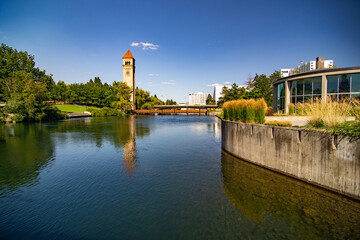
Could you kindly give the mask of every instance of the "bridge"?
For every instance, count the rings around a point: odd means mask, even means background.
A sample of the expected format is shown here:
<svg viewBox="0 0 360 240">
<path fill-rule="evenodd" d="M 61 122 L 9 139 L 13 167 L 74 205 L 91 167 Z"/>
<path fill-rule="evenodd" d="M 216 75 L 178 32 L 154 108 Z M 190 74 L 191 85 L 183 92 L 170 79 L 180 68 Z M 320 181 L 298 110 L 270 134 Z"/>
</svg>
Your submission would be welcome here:
<svg viewBox="0 0 360 240">
<path fill-rule="evenodd" d="M 136 115 L 137 114 L 144 115 L 196 115 L 208 115 L 208 110 L 211 109 L 215 109 L 219 107 L 216 105 L 156 105 L 155 104 L 154 109 L 148 110 L 135 110 Z"/>
</svg>

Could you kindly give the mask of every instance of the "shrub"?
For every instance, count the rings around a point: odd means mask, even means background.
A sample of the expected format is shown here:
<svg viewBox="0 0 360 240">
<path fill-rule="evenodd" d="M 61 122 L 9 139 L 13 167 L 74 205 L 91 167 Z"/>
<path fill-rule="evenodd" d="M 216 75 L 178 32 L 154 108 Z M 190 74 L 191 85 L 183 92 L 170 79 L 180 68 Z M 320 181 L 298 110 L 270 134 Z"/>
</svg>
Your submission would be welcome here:
<svg viewBox="0 0 360 240">
<path fill-rule="evenodd" d="M 52 121 L 56 120 L 65 119 L 67 118 L 67 114 L 60 111 L 57 107 L 53 106 L 49 106 L 49 107 L 44 110 L 44 111 L 46 115 L 43 120 L 48 121 Z"/>
<path fill-rule="evenodd" d="M 335 129 L 334 127 L 334 134 L 341 133 L 353 135 L 357 137 L 360 137 L 360 121 L 350 121 L 340 124 L 339 123 Z"/>
<path fill-rule="evenodd" d="M 295 111 L 295 105 L 292 103 L 291 102 L 288 106 L 289 110 L 289 115 L 293 115 Z"/>
<path fill-rule="evenodd" d="M 263 124 L 265 121 L 265 116 L 267 108 L 267 107 L 266 103 L 264 99 L 260 99 L 256 101 L 255 106 L 255 122 L 258 123 Z"/>
<path fill-rule="evenodd" d="M 123 116 L 124 114 L 118 110 L 116 109 L 106 107 L 102 108 L 96 108 L 90 107 L 86 109 L 90 112 L 92 116 L 97 117 L 115 116 Z"/>
<path fill-rule="evenodd" d="M 246 99 L 242 99 L 240 100 L 236 100 L 225 102 L 223 105 L 223 113 L 224 119 L 237 120 L 244 122 L 255 123 L 253 122 L 260 123 L 264 123 L 265 121 L 265 115 L 267 108 L 266 101 L 265 103 L 264 99 L 259 99 L 255 101 L 254 99 L 244 100 Z"/>
<path fill-rule="evenodd" d="M 143 104 L 141 108 L 142 109 L 149 109 L 147 110 L 152 109 L 153 109 L 154 104 L 149 102 L 148 102 L 144 104 Z"/>
<path fill-rule="evenodd" d="M 292 125 L 292 123 L 287 121 L 280 121 L 274 120 L 272 121 L 267 121 L 263 124 L 268 125 L 273 125 L 278 126 L 291 127 Z"/>
</svg>

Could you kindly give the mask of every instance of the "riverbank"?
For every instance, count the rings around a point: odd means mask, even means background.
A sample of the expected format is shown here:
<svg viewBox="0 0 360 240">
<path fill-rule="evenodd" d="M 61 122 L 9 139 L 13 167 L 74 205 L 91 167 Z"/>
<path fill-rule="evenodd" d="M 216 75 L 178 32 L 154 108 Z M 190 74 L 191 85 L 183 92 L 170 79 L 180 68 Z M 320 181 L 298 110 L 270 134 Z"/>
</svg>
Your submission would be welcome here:
<svg viewBox="0 0 360 240">
<path fill-rule="evenodd" d="M 240 158 L 261 166 L 287 175 L 360 200 L 360 139 L 344 135 L 336 135 L 326 132 L 314 131 L 297 128 L 271 126 L 256 124 L 251 124 L 222 120 L 222 148 L 233 155 Z"/>
</svg>

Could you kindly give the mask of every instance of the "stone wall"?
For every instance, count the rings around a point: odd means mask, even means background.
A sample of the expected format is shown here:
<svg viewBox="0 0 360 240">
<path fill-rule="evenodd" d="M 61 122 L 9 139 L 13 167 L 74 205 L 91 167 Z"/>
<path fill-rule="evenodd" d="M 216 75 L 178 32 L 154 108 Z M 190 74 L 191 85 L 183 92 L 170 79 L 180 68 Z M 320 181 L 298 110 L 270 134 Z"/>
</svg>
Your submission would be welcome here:
<svg viewBox="0 0 360 240">
<path fill-rule="evenodd" d="M 233 155 L 243 159 L 262 166 L 297 178 L 313 184 L 321 186 L 341 193 L 346 195 L 360 199 L 360 139 L 358 138 L 332 134 L 318 131 L 312 131 L 295 128 L 291 128 L 252 124 L 222 120 L 222 148 Z"/>
</svg>

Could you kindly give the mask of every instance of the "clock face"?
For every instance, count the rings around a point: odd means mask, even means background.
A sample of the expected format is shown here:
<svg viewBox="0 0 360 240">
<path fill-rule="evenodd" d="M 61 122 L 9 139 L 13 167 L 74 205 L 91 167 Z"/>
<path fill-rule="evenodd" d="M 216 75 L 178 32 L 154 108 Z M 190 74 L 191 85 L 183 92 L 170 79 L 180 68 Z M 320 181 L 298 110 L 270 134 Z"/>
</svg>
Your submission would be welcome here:
<svg viewBox="0 0 360 240">
<path fill-rule="evenodd" d="M 130 71 L 126 71 L 126 75 L 130 75 Z"/>
</svg>

